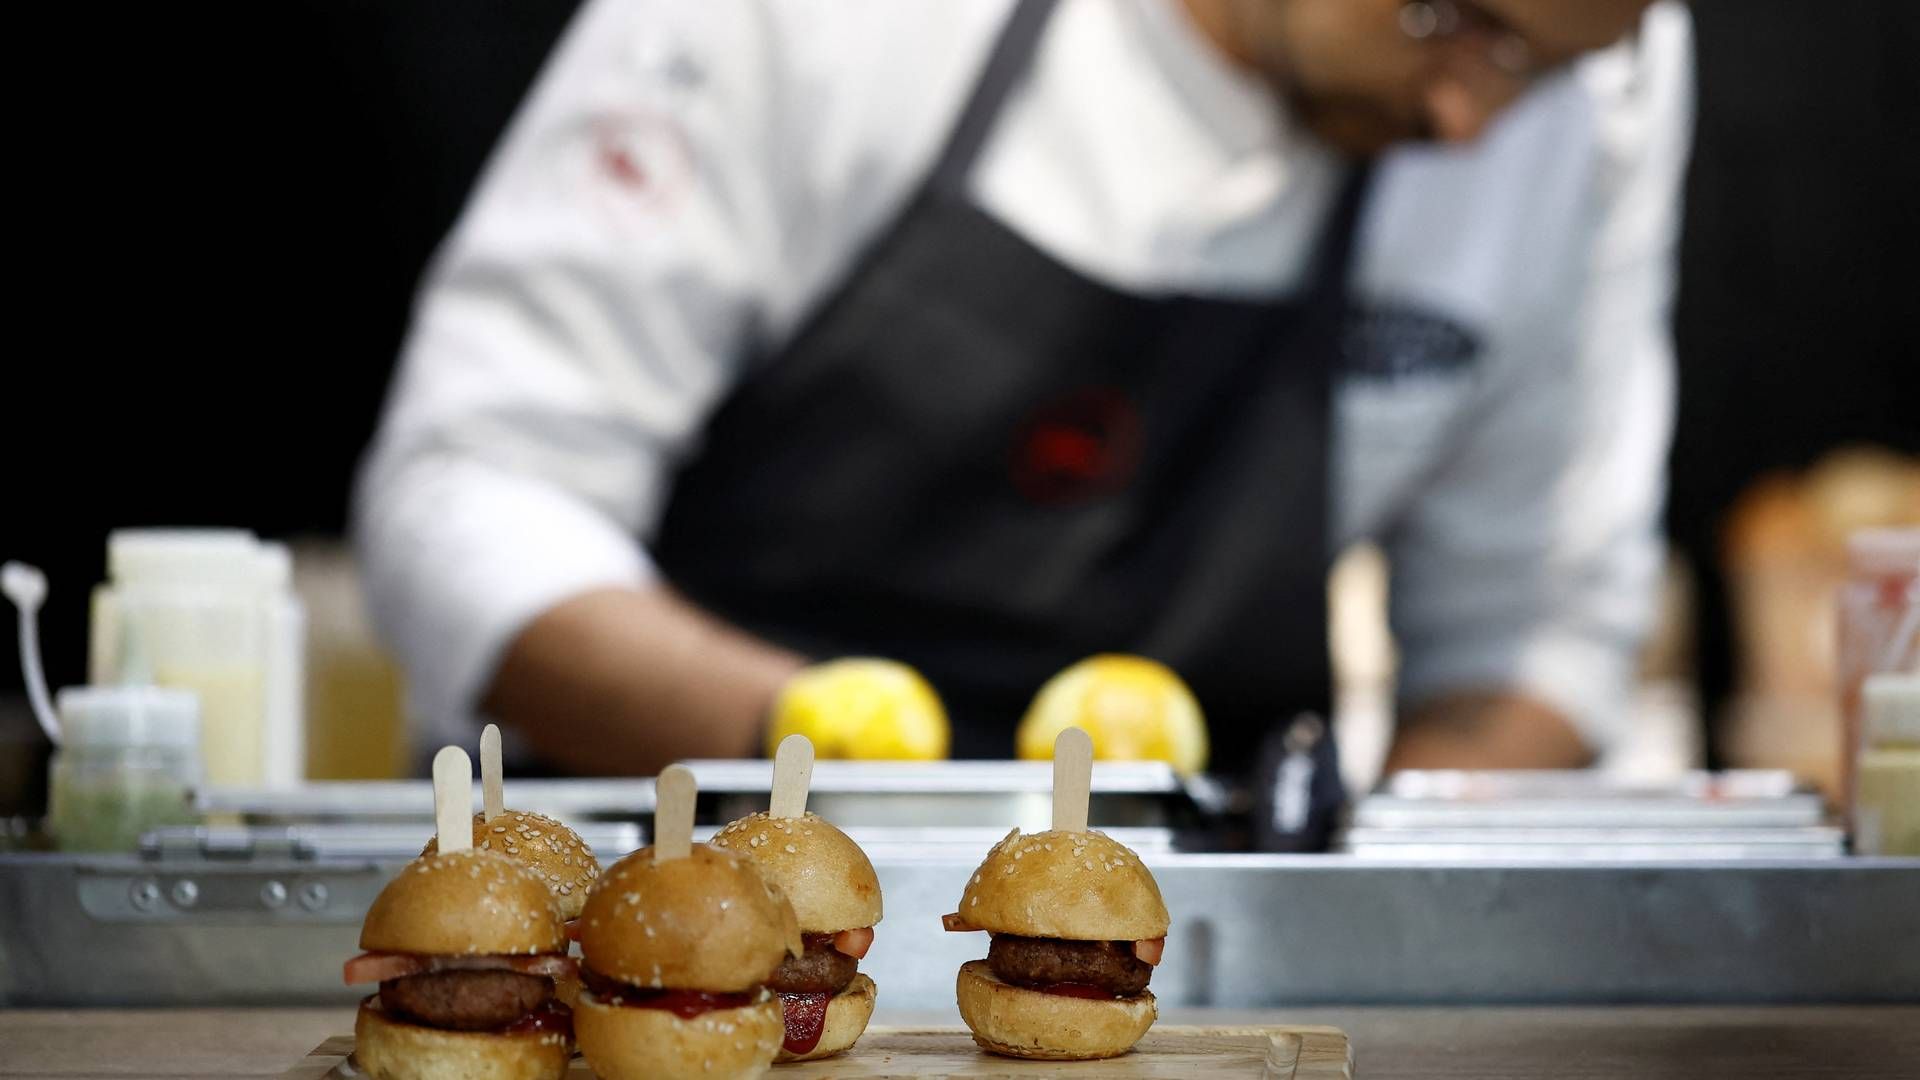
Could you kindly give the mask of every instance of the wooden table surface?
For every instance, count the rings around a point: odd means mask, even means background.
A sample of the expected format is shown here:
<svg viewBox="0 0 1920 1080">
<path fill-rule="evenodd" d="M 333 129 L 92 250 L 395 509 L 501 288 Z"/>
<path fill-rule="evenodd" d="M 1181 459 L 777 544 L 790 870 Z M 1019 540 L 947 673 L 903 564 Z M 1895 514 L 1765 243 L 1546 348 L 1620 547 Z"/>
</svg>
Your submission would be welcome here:
<svg viewBox="0 0 1920 1080">
<path fill-rule="evenodd" d="M 1347 1030 L 1354 1042 L 1358 1080 L 1502 1080 L 1525 1077 L 1606 1080 L 1825 1078 L 1858 1080 L 1920 1077 L 1920 1005 L 1908 1007 L 1736 1007 L 1324 1008 L 1269 1011 L 1167 1009 L 1166 1022 L 1206 1024 L 1276 1023 L 1331 1024 Z M 277 1077 L 326 1036 L 351 1032 L 351 1008 L 277 1009 L 0 1010 L 0 1077 L 147 1078 Z M 876 1024 L 952 1023 L 952 1015 L 881 1010 Z"/>
</svg>

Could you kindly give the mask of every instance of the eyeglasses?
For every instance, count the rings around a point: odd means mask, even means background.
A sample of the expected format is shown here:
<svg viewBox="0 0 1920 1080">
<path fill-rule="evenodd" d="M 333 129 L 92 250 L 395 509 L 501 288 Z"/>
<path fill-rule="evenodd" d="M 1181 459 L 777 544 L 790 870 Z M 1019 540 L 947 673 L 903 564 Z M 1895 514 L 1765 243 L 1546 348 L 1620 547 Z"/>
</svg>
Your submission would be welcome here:
<svg viewBox="0 0 1920 1080">
<path fill-rule="evenodd" d="M 1527 40 L 1502 19 L 1469 0 L 1411 0 L 1401 6 L 1398 17 L 1399 27 L 1408 38 L 1422 43 L 1477 38 L 1485 41 L 1485 56 L 1499 71 L 1516 78 L 1527 78 L 1537 74 L 1533 51 Z"/>
</svg>

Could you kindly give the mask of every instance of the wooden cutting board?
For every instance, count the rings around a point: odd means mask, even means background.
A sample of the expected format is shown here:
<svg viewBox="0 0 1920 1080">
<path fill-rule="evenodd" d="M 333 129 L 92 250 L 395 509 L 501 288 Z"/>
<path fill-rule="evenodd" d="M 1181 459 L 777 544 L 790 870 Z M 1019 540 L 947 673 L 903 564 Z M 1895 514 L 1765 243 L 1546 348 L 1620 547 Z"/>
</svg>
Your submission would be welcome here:
<svg viewBox="0 0 1920 1080">
<path fill-rule="evenodd" d="M 1242 1080 L 1353 1080 L 1351 1044 L 1344 1032 L 1332 1027 L 1204 1027 L 1156 1025 L 1128 1056 L 1091 1062 L 1063 1063 L 1008 1059 L 979 1051 L 964 1028 L 871 1028 L 850 1053 L 820 1061 L 774 1066 L 768 1080 L 891 1080 L 895 1078 L 962 1077 L 977 1080 L 1090 1080 L 1093 1076 L 1121 1080 Z M 285 1073 L 282 1080 L 349 1080 L 366 1077 L 349 1059 L 353 1046 L 352 1036 L 336 1036 L 314 1049 L 302 1063 Z M 575 1058 L 568 1080 L 587 1080 L 593 1075 L 582 1059 Z"/>
</svg>

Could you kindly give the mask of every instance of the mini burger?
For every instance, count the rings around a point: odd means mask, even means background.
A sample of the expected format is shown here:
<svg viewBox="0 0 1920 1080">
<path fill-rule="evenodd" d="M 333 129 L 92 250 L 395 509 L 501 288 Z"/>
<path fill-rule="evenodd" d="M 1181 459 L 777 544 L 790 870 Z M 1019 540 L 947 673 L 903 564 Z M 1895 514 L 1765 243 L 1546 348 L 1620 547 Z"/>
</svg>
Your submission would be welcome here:
<svg viewBox="0 0 1920 1080">
<path fill-rule="evenodd" d="M 757 813 L 730 823 L 711 840 L 712 847 L 749 854 L 761 872 L 792 904 L 804 942 L 804 953 L 786 959 L 767 982 L 783 1001 L 785 1036 L 777 1060 L 783 1062 L 827 1057 L 848 1050 L 865 1030 L 875 1006 L 875 983 L 857 967 L 873 942 L 873 925 L 882 919 L 882 895 L 872 864 L 859 846 L 837 828 L 811 812 L 795 819 Z"/>
<path fill-rule="evenodd" d="M 554 998 L 554 979 L 573 973 L 560 916 L 544 883 L 529 869 L 496 852 L 471 850 L 426 855 L 409 864 L 382 890 L 367 913 L 359 943 L 364 952 L 344 964 L 346 983 L 379 983 L 379 990 L 360 1004 L 355 1025 L 355 1056 L 364 1073 L 379 1080 L 557 1080 L 565 1073 L 571 1053 L 569 1010 Z"/>
<path fill-rule="evenodd" d="M 1156 1020 L 1156 1005 L 1147 985 L 1161 954 L 1170 918 L 1153 877 L 1134 852 L 1097 831 L 1053 831 L 1024 835 L 1015 830 L 989 852 L 964 891 L 959 911 L 943 919 L 949 931 L 987 931 L 992 937 L 987 959 L 964 963 L 957 977 L 958 1007 L 977 1044 L 990 1052 L 1021 1058 L 1069 1060 L 1104 1058 L 1126 1053 Z"/>
<path fill-rule="evenodd" d="M 508 809 L 489 820 L 482 814 L 473 815 L 472 848 L 501 853 L 531 868 L 551 891 L 563 919 L 571 923 L 579 918 L 589 890 L 601 869 L 590 847 L 570 826 L 542 814 Z M 438 835 L 430 840 L 421 854 L 429 855 L 438 851 Z M 577 937 L 577 932 L 570 926 L 570 936 Z"/>
<path fill-rule="evenodd" d="M 544 815 L 509 809 L 496 814 L 490 821 L 484 814 L 473 815 L 472 848 L 500 853 L 530 868 L 552 894 L 570 939 L 578 940 L 578 921 L 589 890 L 601 869 L 589 845 L 570 826 Z M 570 974 L 556 978 L 556 996 L 569 1007 L 577 1000 L 581 986 L 576 977 Z M 437 834 L 429 840 L 422 854 L 429 855 L 439 851 Z"/>
<path fill-rule="evenodd" d="M 790 903 L 761 876 L 751 858 L 694 843 L 685 857 L 657 861 L 653 846 L 634 853 L 605 869 L 590 893 L 581 920 L 583 992 L 575 1005 L 575 1031 L 581 1052 L 601 1080 L 648 1080 L 673 1077 L 754 1078 L 766 1072 L 784 1039 L 781 1002 L 766 984 L 786 959 L 803 954 L 802 938 Z"/>
</svg>

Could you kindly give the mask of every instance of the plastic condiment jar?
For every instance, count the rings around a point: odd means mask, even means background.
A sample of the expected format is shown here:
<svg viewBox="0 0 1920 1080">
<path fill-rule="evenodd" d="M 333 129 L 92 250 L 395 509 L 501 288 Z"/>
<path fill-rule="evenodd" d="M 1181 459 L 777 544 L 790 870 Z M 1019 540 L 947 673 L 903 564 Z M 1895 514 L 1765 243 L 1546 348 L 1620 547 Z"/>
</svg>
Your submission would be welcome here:
<svg viewBox="0 0 1920 1080">
<path fill-rule="evenodd" d="M 66 687 L 56 696 L 63 740 L 50 765 L 49 827 L 59 848 L 70 851 L 132 851 L 143 833 L 158 826 L 194 823 L 189 794 L 200 780 L 200 720 L 197 696 L 189 691 L 150 686 Z"/>
<path fill-rule="evenodd" d="M 1875 674 L 1865 682 L 1863 746 L 1856 773 L 1855 851 L 1866 855 L 1920 855 L 1920 674 Z"/>
<path fill-rule="evenodd" d="M 289 787 L 305 777 L 304 686 L 304 610 L 291 585 L 291 561 L 286 548 L 235 529 L 121 529 L 108 539 L 109 580 L 94 592 L 88 679 L 94 686 L 147 682 L 197 693 L 203 733 L 201 766 L 210 785 Z M 123 647 L 131 637 L 139 642 L 137 663 Z"/>
</svg>

